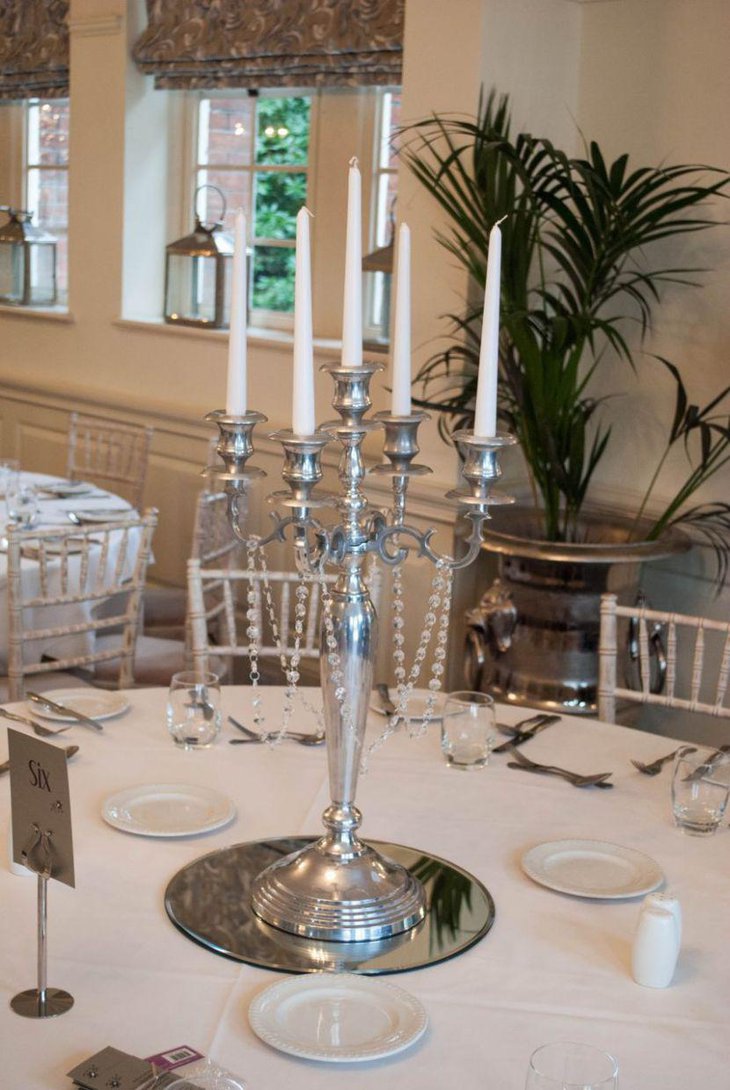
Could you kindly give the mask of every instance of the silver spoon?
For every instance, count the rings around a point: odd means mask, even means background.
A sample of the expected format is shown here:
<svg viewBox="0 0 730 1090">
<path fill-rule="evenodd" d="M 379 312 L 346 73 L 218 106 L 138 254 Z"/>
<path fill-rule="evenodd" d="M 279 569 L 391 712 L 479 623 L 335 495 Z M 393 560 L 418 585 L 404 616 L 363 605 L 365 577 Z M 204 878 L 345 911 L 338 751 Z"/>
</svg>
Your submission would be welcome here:
<svg viewBox="0 0 730 1090">
<path fill-rule="evenodd" d="M 653 776 L 657 775 L 662 769 L 664 765 L 672 760 L 680 750 L 684 748 L 687 753 L 696 752 L 696 747 L 680 747 L 663 757 L 661 757 L 650 763 L 646 763 L 632 759 L 631 760 L 632 765 L 640 772 L 646 775 Z"/>
</svg>

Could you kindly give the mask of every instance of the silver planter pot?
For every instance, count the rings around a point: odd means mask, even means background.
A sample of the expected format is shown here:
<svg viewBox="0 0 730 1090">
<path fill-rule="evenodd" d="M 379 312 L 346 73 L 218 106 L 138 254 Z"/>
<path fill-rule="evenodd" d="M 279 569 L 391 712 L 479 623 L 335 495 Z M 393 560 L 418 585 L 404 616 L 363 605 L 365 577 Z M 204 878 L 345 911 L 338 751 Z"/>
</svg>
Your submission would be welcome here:
<svg viewBox="0 0 730 1090">
<path fill-rule="evenodd" d="M 480 689 L 513 703 L 589 715 L 597 712 L 599 612 L 601 594 L 608 591 L 617 594 L 621 602 L 632 603 L 636 598 L 641 563 L 688 551 L 691 542 L 683 532 L 673 529 L 656 541 L 628 541 L 629 521 L 604 514 L 588 515 L 583 522 L 583 540 L 579 543 L 557 543 L 540 540 L 540 514 L 525 507 L 501 512 L 484 532 L 484 549 L 498 555 L 499 576 L 466 616 L 465 679 L 469 688 Z"/>
</svg>

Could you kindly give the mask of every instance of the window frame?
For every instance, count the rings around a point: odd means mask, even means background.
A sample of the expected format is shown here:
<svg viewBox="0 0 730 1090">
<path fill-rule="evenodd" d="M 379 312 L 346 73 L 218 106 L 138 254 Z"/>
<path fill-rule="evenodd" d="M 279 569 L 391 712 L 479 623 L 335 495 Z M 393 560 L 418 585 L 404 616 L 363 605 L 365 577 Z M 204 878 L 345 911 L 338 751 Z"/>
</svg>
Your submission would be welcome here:
<svg viewBox="0 0 730 1090">
<path fill-rule="evenodd" d="M 66 192 L 67 196 L 65 222 L 65 228 L 59 232 L 57 228 L 48 228 L 58 237 L 65 236 L 67 260 L 65 279 L 62 283 L 58 275 L 58 262 L 56 267 L 57 283 L 57 307 L 67 309 L 69 294 L 68 256 L 69 234 L 69 196 L 70 142 L 66 162 L 59 164 L 45 164 L 40 161 L 40 151 L 36 162 L 30 162 L 31 146 L 31 111 L 37 107 L 39 111 L 46 102 L 52 109 L 54 104 L 64 104 L 70 110 L 70 98 L 49 99 L 38 97 L 21 100 L 21 134 L 20 185 L 21 207 L 29 210 L 35 201 L 33 211 L 37 214 L 38 200 L 32 196 L 31 176 L 32 172 L 39 172 L 38 177 L 45 171 L 64 171 L 67 177 Z M 35 214 L 33 222 L 38 226 L 44 226 Z"/>
<path fill-rule="evenodd" d="M 310 101 L 310 117 L 309 146 L 306 164 L 278 165 L 252 163 L 239 166 L 229 164 L 201 163 L 199 156 L 200 124 L 200 108 L 203 101 L 213 99 L 246 98 L 246 90 L 232 89 L 202 90 L 188 93 L 186 106 L 185 175 L 183 183 L 182 208 L 185 223 L 181 225 L 181 233 L 188 233 L 195 217 L 194 198 L 199 173 L 207 168 L 236 171 L 252 175 L 267 172 L 306 174 L 306 201 L 311 202 L 313 193 L 313 158 L 318 139 L 319 107 L 319 90 L 310 88 L 286 88 L 260 91 L 255 99 L 308 97 Z M 291 332 L 293 328 L 293 313 L 251 307 L 247 322 L 252 329 L 266 329 Z M 294 250 L 295 240 L 256 238 L 256 245 Z M 247 251 L 249 258 L 253 255 L 254 239 L 253 234 L 254 216 L 250 207 L 246 211 Z M 255 146 L 255 125 L 251 137 L 253 150 Z"/>
</svg>

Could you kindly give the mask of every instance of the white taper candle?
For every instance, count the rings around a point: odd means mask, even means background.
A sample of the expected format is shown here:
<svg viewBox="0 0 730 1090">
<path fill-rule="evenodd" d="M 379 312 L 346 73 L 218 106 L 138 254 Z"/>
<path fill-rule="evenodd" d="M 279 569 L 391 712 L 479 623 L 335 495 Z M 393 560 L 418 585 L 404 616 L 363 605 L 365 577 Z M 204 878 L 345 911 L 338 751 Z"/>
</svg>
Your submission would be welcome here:
<svg viewBox="0 0 730 1090">
<path fill-rule="evenodd" d="M 499 353 L 500 305 L 501 239 L 501 231 L 497 222 L 491 230 L 489 237 L 487 270 L 483 314 L 483 319 L 474 425 L 474 435 L 480 437 L 493 437 L 496 433 L 497 392 Z"/>
<path fill-rule="evenodd" d="M 410 228 L 405 224 L 401 224 L 398 235 L 395 308 L 392 356 L 392 395 L 391 410 L 393 415 L 411 415 L 411 283 Z"/>
<path fill-rule="evenodd" d="M 297 436 L 312 435 L 315 431 L 314 382 L 313 353 L 310 238 L 309 221 L 311 214 L 304 206 L 297 215 L 296 228 L 296 256 L 294 322 L 292 421 L 292 430 Z"/>
<path fill-rule="evenodd" d="M 346 239 L 345 272 L 342 344 L 342 366 L 347 367 L 359 367 L 362 363 L 362 228 L 361 205 L 361 178 L 357 159 L 350 159 L 348 182 L 347 228 Z"/>
<path fill-rule="evenodd" d="M 247 300 L 246 256 L 246 220 L 243 212 L 240 208 L 236 213 L 234 235 L 234 251 L 232 260 L 231 307 L 230 313 L 226 405 L 227 415 L 238 416 L 246 414 L 247 404 L 247 355 L 246 332 Z"/>
</svg>

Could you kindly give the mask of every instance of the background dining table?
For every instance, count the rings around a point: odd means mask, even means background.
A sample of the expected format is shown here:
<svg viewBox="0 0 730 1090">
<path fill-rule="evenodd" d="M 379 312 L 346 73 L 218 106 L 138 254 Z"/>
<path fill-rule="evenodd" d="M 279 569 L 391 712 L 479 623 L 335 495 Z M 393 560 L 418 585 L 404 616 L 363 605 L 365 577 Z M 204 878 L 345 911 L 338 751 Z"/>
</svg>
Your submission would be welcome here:
<svg viewBox="0 0 730 1090">
<path fill-rule="evenodd" d="M 46 474 L 21 472 L 20 480 L 35 487 L 38 500 L 38 516 L 32 528 L 45 529 L 57 526 L 66 530 L 73 525 L 68 513 L 83 511 L 102 513 L 113 512 L 131 512 L 131 505 L 123 498 L 88 482 L 85 492 L 82 487 L 85 482 L 76 483 Z M 26 660 L 38 662 L 45 653 L 57 657 L 70 657 L 89 653 L 93 632 L 66 636 L 42 643 L 35 642 L 25 648 Z M 46 608 L 43 626 L 61 625 L 68 626 L 86 619 L 84 612 L 90 608 L 87 603 Z M 22 559 L 23 596 L 30 597 L 40 592 L 40 569 L 36 558 L 28 556 Z M 0 547 L 0 618 L 6 618 L 8 613 L 7 545 Z M 8 650 L 7 623 L 0 624 L 0 671 L 7 664 Z M 107 563 L 111 571 L 116 562 L 117 552 L 114 533 L 111 537 Z M 68 560 L 70 573 L 73 579 L 74 567 L 81 562 L 71 554 Z M 5 499 L 0 496 L 0 524 L 5 524 Z M 56 490 L 68 485 L 70 494 L 58 495 Z M 132 549 L 126 575 L 131 575 Z M 48 570 L 53 571 L 53 559 Z"/>
<path fill-rule="evenodd" d="M 246 1015 L 253 998 L 282 975 L 217 956 L 186 938 L 168 919 L 162 902 L 168 881 L 185 864 L 219 847 L 260 838 L 318 833 L 328 794 L 325 750 L 286 742 L 276 746 L 227 744 L 237 733 L 228 725 L 208 751 L 186 752 L 175 747 L 166 730 L 164 689 L 128 691 L 129 709 L 97 734 L 76 725 L 58 740 L 81 746 L 69 765 L 77 879 L 75 890 L 52 881 L 49 891 L 49 984 L 72 992 L 75 1007 L 60 1018 L 32 1022 L 10 1013 L 10 996 L 35 984 L 35 880 L 0 869 L 1 936 L 0 1085 L 11 1090 L 63 1090 L 71 1067 L 108 1044 L 142 1057 L 187 1043 L 244 1079 L 248 1090 L 330 1090 L 396 1087 L 402 1089 L 523 1090 L 529 1055 L 545 1042 L 570 1039 L 588 1042 L 618 1057 L 621 1090 L 722 1090 L 730 1084 L 730 1038 L 727 1009 L 730 956 L 730 832 L 725 825 L 709 839 L 690 838 L 673 826 L 670 803 L 671 766 L 654 779 L 639 774 L 629 759 L 651 760 L 675 747 L 673 740 L 568 715 L 525 745 L 529 756 L 585 772 L 613 770 L 614 790 L 578 789 L 563 781 L 507 768 L 508 755 L 494 756 L 484 770 L 464 772 L 447 767 L 439 750 L 439 727 L 432 723 L 420 738 L 398 733 L 375 753 L 357 791 L 365 836 L 422 848 L 468 869 L 488 887 L 496 902 L 496 921 L 484 940 L 450 961 L 387 978 L 419 997 L 428 1012 L 430 1027 L 416 1045 L 388 1059 L 344 1065 L 298 1059 L 275 1050 L 254 1036 Z M 683 946 L 673 984 L 664 990 L 638 986 L 631 978 L 630 952 L 642 898 L 606 901 L 560 894 L 533 882 L 520 867 L 524 852 L 542 842 L 575 837 L 601 840 L 641 850 L 658 862 L 684 910 Z M 100 811 L 109 794 L 137 784 L 186 784 L 211 786 L 234 800 L 238 816 L 225 828 L 202 835 L 171 838 L 129 835 L 105 824 Z M 251 724 L 250 688 L 224 688 L 223 711 Z M 268 728 L 280 722 L 283 689 L 264 689 Z M 9 824 L 9 784 L 0 782 L 0 830 Z M 529 713 L 524 709 L 498 706 L 498 718 L 512 724 Z M 303 710 L 294 717 L 298 728 L 314 728 L 314 715 Z M 384 720 L 372 713 L 368 730 L 374 738 Z M 8 754 L 4 727 L 0 737 L 0 761 Z"/>
</svg>

